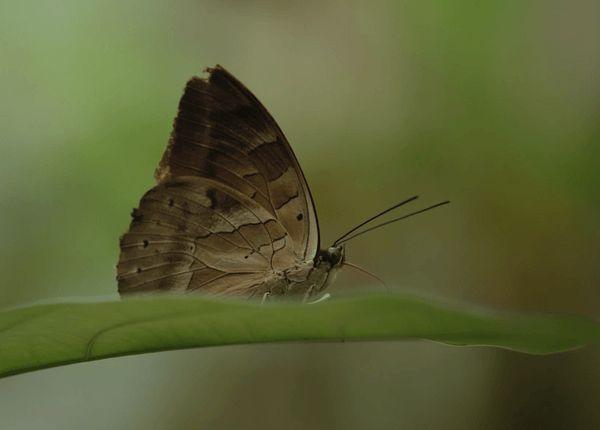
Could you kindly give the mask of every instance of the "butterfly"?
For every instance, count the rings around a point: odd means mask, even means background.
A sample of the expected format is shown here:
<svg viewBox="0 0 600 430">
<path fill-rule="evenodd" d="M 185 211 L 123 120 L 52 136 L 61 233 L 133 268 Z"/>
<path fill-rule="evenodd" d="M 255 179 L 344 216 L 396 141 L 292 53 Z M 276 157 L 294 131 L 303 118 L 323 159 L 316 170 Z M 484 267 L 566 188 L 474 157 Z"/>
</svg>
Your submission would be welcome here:
<svg viewBox="0 0 600 430">
<path fill-rule="evenodd" d="M 118 291 L 121 295 L 169 291 L 176 292 L 199 292 L 215 295 L 246 297 L 298 297 L 305 300 L 322 292 L 332 283 L 345 262 L 345 246 L 339 240 L 328 249 L 320 249 L 318 220 L 312 197 L 304 175 L 289 143 L 273 118 L 257 98 L 238 80 L 220 65 L 206 70 L 208 78 L 192 77 L 186 84 L 167 148 L 155 173 L 157 185 L 143 196 L 137 209 L 133 210 L 130 228 L 120 239 L 120 256 L 117 268 Z"/>
</svg>

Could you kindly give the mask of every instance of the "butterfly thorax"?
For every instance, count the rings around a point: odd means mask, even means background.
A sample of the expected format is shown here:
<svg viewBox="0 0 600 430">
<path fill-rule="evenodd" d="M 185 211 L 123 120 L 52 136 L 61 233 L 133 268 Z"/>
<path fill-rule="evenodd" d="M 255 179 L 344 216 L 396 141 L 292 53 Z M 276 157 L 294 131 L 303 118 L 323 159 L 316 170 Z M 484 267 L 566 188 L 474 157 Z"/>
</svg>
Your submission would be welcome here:
<svg viewBox="0 0 600 430">
<path fill-rule="evenodd" d="M 341 246 L 339 247 L 331 247 L 327 249 L 320 249 L 314 259 L 302 262 L 291 268 L 275 274 L 263 284 L 261 289 L 263 293 L 267 292 L 272 296 L 296 296 L 309 297 L 318 294 L 327 288 L 335 279 L 345 260 L 345 249 Z"/>
</svg>

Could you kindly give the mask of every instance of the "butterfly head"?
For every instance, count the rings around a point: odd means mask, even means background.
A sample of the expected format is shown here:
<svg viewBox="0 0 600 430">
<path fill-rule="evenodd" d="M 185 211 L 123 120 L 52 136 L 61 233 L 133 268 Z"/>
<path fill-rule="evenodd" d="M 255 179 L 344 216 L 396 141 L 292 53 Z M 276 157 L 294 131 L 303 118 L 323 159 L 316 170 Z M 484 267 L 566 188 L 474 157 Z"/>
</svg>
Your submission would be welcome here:
<svg viewBox="0 0 600 430">
<path fill-rule="evenodd" d="M 314 264 L 317 271 L 325 274 L 325 276 L 318 284 L 318 288 L 316 292 L 324 291 L 335 279 L 339 270 L 340 270 L 345 261 L 345 244 L 337 246 L 333 246 L 327 249 L 322 249 L 318 251 Z"/>
<path fill-rule="evenodd" d="M 321 256 L 324 261 L 329 263 L 331 268 L 338 268 L 342 266 L 345 260 L 345 245 L 343 244 L 338 246 L 333 246 L 327 249 L 328 250 L 323 250 Z"/>
</svg>

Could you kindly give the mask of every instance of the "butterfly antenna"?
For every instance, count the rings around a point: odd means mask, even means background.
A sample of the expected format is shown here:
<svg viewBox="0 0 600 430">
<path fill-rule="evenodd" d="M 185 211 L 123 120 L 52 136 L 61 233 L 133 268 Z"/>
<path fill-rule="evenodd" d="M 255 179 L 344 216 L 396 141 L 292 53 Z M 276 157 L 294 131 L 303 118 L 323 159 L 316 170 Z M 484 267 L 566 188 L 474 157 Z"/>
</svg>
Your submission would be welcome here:
<svg viewBox="0 0 600 430">
<path fill-rule="evenodd" d="M 368 223 L 385 214 L 405 204 L 418 198 L 418 196 L 415 196 L 398 204 L 397 204 L 373 217 L 353 228 L 334 242 L 333 247 L 337 246 L 338 242 L 342 241 L 346 237 L 355 231 Z"/>
<path fill-rule="evenodd" d="M 345 261 L 343 264 L 344 266 L 348 266 L 360 271 L 372 277 L 384 285 L 388 292 L 389 292 L 389 288 L 385 282 L 383 280 L 373 273 L 359 266 L 349 262 Z"/>
<path fill-rule="evenodd" d="M 450 201 L 445 201 L 426 208 L 412 213 L 396 219 L 389 221 L 368 229 L 363 231 L 343 240 L 339 239 L 336 243 L 338 245 L 348 241 L 365 233 L 384 226 L 398 221 L 412 216 L 432 209 L 446 204 L 450 203 Z"/>
</svg>

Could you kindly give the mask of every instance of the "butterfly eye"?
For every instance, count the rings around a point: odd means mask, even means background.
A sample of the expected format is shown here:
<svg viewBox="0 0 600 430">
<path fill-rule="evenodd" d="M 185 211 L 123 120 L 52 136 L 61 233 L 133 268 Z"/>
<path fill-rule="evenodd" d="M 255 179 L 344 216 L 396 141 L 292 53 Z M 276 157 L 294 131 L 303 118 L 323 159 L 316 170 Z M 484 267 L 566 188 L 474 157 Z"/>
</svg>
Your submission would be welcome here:
<svg viewBox="0 0 600 430">
<path fill-rule="evenodd" d="M 331 265 L 334 266 L 339 265 L 343 258 L 343 252 L 342 247 L 330 247 L 327 251 L 327 258 Z"/>
</svg>

